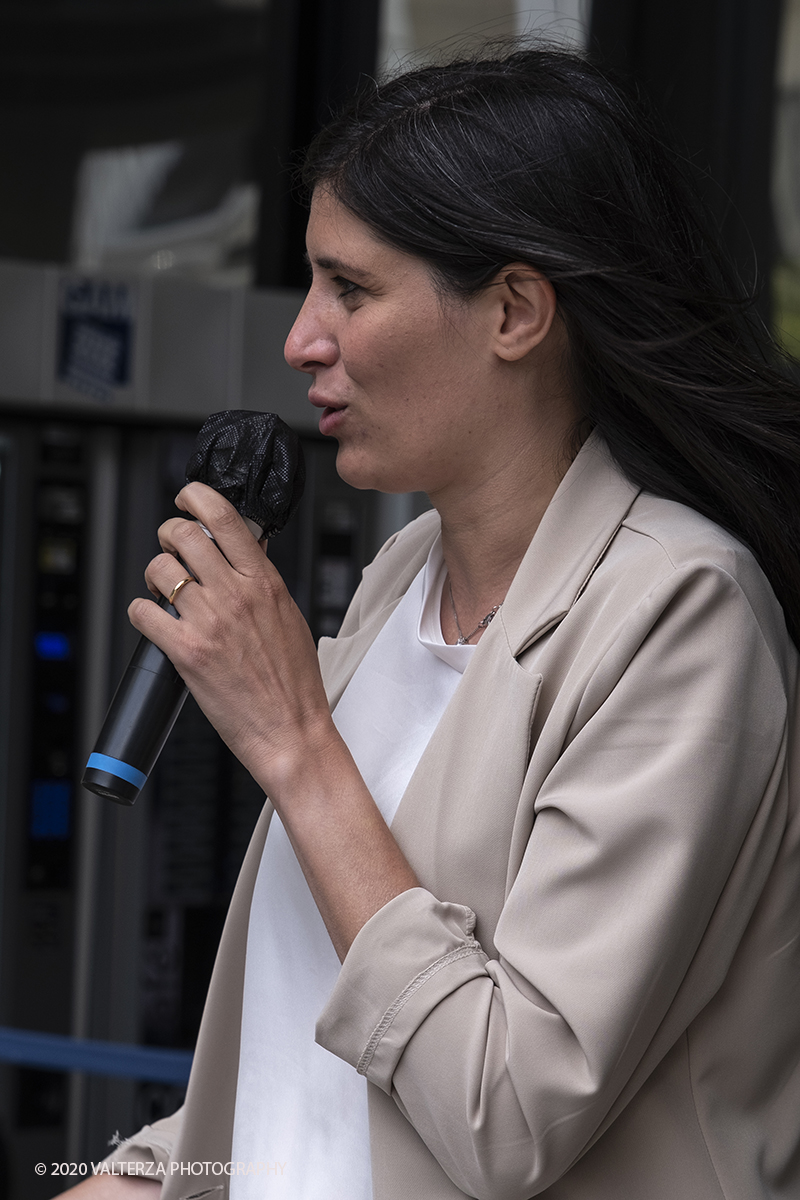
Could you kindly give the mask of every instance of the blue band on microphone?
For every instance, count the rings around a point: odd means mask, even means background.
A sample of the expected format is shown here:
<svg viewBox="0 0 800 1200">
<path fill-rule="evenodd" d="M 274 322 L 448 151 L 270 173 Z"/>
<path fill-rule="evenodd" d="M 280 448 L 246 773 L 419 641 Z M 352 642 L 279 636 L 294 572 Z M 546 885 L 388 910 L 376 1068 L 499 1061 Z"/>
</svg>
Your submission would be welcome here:
<svg viewBox="0 0 800 1200">
<path fill-rule="evenodd" d="M 100 753 L 94 752 L 90 755 L 86 765 L 87 769 L 92 768 L 104 771 L 128 782 L 141 789 L 147 781 L 147 775 L 130 765 L 122 761 Z"/>
</svg>

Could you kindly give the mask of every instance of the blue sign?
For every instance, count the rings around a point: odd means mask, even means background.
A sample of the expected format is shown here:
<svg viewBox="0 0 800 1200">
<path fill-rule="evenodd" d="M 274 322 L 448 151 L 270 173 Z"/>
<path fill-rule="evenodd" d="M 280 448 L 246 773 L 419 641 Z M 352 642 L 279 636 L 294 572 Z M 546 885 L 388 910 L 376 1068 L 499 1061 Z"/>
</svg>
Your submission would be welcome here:
<svg viewBox="0 0 800 1200">
<path fill-rule="evenodd" d="M 57 366 L 57 378 L 79 391 L 101 401 L 109 401 L 114 389 L 126 386 L 131 381 L 132 359 L 133 322 L 131 290 L 128 284 L 83 277 L 67 284 L 62 293 L 59 317 L 59 336 Z"/>
</svg>

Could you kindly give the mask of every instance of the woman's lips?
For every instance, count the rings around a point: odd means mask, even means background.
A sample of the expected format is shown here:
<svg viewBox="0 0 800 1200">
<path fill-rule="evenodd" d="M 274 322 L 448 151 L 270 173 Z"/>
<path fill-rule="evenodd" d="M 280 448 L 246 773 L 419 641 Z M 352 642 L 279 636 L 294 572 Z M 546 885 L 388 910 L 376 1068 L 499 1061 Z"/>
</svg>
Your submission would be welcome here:
<svg viewBox="0 0 800 1200">
<path fill-rule="evenodd" d="M 328 405 L 324 409 L 321 415 L 318 428 L 321 434 L 326 435 L 333 435 L 340 425 L 346 411 L 346 406 L 336 406 Z"/>
<path fill-rule="evenodd" d="M 341 423 L 347 408 L 347 402 L 337 401 L 318 392 L 313 388 L 308 392 L 308 399 L 313 406 L 323 410 L 319 422 L 319 431 L 324 435 L 332 435 Z"/>
</svg>

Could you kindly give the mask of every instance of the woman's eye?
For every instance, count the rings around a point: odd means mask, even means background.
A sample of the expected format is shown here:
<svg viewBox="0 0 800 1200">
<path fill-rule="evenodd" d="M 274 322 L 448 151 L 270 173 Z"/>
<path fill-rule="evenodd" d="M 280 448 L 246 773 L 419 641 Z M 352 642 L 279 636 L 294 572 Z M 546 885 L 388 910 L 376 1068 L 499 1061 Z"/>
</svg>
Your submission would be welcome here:
<svg viewBox="0 0 800 1200">
<path fill-rule="evenodd" d="M 333 281 L 339 289 L 339 298 L 344 298 L 352 295 L 360 290 L 360 286 L 342 277 L 336 276 Z"/>
</svg>

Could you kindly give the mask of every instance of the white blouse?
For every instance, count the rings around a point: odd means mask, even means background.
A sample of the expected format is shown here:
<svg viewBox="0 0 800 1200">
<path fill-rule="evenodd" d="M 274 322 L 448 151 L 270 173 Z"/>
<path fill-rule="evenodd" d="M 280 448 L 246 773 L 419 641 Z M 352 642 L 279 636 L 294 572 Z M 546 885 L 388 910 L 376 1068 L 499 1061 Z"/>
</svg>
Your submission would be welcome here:
<svg viewBox="0 0 800 1200">
<path fill-rule="evenodd" d="M 248 931 L 241 1038 L 232 1159 L 244 1165 L 231 1178 L 231 1200 L 264 1200 L 264 1196 L 296 1200 L 370 1200 L 372 1193 L 366 1083 L 351 1067 L 314 1043 L 314 1027 L 339 975 L 340 964 L 277 813 L 272 819 L 253 895 Z M 446 569 L 438 539 L 425 565 L 359 665 L 332 716 L 385 820 L 390 824 L 416 766 L 467 665 L 474 646 L 446 646 L 441 634 L 440 605 Z"/>
</svg>

